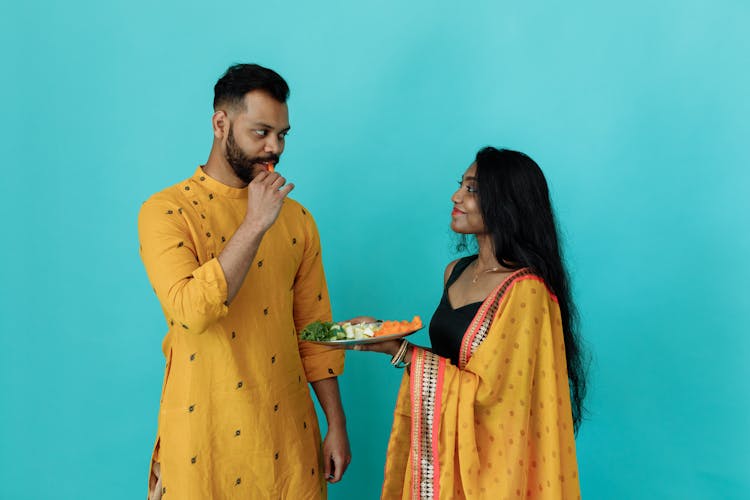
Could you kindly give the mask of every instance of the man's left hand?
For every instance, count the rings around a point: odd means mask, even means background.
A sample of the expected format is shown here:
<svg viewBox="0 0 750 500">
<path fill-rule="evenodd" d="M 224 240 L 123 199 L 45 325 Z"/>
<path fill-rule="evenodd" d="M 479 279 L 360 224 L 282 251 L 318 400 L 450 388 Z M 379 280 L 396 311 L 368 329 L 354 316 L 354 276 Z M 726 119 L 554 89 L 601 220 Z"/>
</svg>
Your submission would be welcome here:
<svg viewBox="0 0 750 500">
<path fill-rule="evenodd" d="M 324 471 L 327 482 L 334 483 L 340 481 L 351 460 L 351 453 L 349 441 L 345 425 L 337 425 L 332 427 L 330 425 L 323 443 Z"/>
</svg>

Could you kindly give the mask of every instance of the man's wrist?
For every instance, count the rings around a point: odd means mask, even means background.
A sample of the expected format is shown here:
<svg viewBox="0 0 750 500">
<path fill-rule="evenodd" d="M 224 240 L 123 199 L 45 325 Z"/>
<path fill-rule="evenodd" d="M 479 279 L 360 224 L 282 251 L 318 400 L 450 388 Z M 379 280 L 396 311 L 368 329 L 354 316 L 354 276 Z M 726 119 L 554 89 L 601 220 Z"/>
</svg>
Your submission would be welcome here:
<svg viewBox="0 0 750 500">
<path fill-rule="evenodd" d="M 337 429 L 346 430 L 346 420 L 343 416 L 341 417 L 327 418 L 328 429 Z"/>
<path fill-rule="evenodd" d="M 246 217 L 241 224 L 239 230 L 247 233 L 251 237 L 262 237 L 268 229 L 266 228 L 256 220 Z"/>
</svg>

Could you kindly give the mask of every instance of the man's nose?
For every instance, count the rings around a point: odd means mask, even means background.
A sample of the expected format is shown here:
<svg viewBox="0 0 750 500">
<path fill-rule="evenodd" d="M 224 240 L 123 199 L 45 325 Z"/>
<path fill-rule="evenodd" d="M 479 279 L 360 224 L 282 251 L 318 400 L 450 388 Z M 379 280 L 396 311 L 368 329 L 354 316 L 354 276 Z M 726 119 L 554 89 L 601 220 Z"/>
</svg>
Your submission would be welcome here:
<svg viewBox="0 0 750 500">
<path fill-rule="evenodd" d="M 265 146 L 265 151 L 269 153 L 275 154 L 277 155 L 281 153 L 282 148 L 281 143 L 279 139 L 276 135 L 269 135 L 266 141 Z"/>
</svg>

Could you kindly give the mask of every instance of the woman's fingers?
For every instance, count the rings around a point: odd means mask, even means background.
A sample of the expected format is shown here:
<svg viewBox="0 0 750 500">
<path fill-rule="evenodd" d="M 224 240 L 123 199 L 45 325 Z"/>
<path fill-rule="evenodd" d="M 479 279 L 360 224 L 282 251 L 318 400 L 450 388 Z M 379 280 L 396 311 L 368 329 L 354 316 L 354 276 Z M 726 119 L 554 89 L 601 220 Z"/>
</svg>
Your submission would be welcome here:
<svg viewBox="0 0 750 500">
<path fill-rule="evenodd" d="M 376 318 L 371 316 L 358 316 L 351 319 L 347 321 L 352 324 L 368 323 L 372 323 L 376 322 Z"/>
</svg>

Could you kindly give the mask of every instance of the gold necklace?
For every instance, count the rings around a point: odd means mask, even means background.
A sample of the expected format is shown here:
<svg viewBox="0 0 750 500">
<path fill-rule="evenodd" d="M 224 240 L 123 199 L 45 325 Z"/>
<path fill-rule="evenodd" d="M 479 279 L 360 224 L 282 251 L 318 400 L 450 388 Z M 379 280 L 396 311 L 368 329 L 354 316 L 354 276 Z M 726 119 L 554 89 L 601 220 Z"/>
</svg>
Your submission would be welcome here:
<svg viewBox="0 0 750 500">
<path fill-rule="evenodd" d="M 503 269 L 499 267 L 493 267 L 480 272 L 475 273 L 472 283 L 474 284 L 478 281 L 480 274 L 486 274 L 496 272 L 503 271 Z"/>
</svg>

